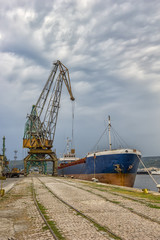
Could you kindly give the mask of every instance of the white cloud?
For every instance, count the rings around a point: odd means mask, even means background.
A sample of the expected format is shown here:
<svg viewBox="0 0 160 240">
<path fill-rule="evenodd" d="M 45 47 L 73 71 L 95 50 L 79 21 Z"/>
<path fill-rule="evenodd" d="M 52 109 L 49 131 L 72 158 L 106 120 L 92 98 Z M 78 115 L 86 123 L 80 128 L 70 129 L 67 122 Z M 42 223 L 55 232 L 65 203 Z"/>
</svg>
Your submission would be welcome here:
<svg viewBox="0 0 160 240">
<path fill-rule="evenodd" d="M 88 94 L 93 90 L 94 86 L 90 83 L 84 81 L 80 81 L 74 84 L 76 85 L 74 86 L 76 90 L 77 94 L 81 94 L 84 95 Z"/>
</svg>

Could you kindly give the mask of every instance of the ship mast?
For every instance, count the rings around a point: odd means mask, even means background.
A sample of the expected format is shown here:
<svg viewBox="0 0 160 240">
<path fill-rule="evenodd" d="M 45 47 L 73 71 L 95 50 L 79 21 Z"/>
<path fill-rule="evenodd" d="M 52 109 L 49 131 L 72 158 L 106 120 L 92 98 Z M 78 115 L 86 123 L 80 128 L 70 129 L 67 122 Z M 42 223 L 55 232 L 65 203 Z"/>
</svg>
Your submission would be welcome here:
<svg viewBox="0 0 160 240">
<path fill-rule="evenodd" d="M 69 154 L 69 144 L 71 141 L 67 136 L 67 154 Z"/>
<path fill-rule="evenodd" d="M 108 117 L 108 124 L 109 138 L 109 147 L 111 151 L 112 149 L 111 136 L 110 129 L 111 131 L 111 127 L 110 114 Z"/>
</svg>

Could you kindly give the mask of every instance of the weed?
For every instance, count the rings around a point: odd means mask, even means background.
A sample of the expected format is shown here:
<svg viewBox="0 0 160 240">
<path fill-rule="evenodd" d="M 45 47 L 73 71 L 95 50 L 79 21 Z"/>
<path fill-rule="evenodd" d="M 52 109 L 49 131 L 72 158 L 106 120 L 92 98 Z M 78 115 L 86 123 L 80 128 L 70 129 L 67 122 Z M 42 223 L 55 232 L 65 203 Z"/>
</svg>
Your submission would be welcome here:
<svg viewBox="0 0 160 240">
<path fill-rule="evenodd" d="M 160 209 L 160 206 L 155 205 L 151 204 L 147 204 L 147 206 L 151 208 Z"/>
<path fill-rule="evenodd" d="M 115 204 L 120 204 L 120 202 L 115 200 L 111 200 L 113 201 L 109 201 Z"/>
<path fill-rule="evenodd" d="M 63 240 L 65 239 L 62 235 L 60 231 L 57 227 L 55 222 L 50 220 L 49 216 L 47 214 L 47 210 L 36 198 L 36 200 L 38 207 L 46 220 L 48 224 L 58 238 L 59 240 Z M 46 230 L 48 229 L 48 226 L 45 226 L 41 229 Z M 32 190 L 33 192 L 33 189 Z"/>
<path fill-rule="evenodd" d="M 48 227 L 47 225 L 46 225 L 41 228 L 45 231 L 50 229 Z"/>
</svg>

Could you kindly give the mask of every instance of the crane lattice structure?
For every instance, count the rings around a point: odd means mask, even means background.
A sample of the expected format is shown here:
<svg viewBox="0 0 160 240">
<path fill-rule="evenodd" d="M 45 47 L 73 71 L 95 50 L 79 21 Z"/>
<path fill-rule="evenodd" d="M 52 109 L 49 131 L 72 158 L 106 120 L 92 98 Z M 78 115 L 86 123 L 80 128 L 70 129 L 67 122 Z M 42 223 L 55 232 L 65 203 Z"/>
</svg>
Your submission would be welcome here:
<svg viewBox="0 0 160 240">
<path fill-rule="evenodd" d="M 53 62 L 53 67 L 48 79 L 40 95 L 36 104 L 32 106 L 31 114 L 27 116 L 27 121 L 25 125 L 25 128 L 23 142 L 23 147 L 29 149 L 28 155 L 24 159 L 24 175 L 26 176 L 28 171 L 29 165 L 29 161 L 33 167 L 33 162 L 45 163 L 48 161 L 53 161 L 53 171 L 52 175 L 56 175 L 57 164 L 57 160 L 56 153 L 52 150 L 55 134 L 57 120 L 60 104 L 60 100 L 62 89 L 63 82 L 64 82 L 70 95 L 70 99 L 73 101 L 75 100 L 72 93 L 70 78 L 68 69 L 58 60 L 54 64 Z"/>
</svg>

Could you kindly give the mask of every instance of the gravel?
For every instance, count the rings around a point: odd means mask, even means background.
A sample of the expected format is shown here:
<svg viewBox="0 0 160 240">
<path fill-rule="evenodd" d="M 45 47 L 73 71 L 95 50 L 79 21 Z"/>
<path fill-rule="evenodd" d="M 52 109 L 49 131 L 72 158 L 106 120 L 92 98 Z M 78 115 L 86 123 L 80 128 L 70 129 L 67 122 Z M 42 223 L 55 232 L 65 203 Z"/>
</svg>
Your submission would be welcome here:
<svg viewBox="0 0 160 240">
<path fill-rule="evenodd" d="M 110 239 L 108 236 L 105 236 L 94 227 L 93 224 L 81 216 L 79 215 L 73 210 L 64 204 L 52 195 L 37 179 L 34 179 L 34 184 L 36 191 L 37 200 L 47 209 L 47 215 L 51 220 L 55 222 L 57 227 L 65 238 L 68 239 L 84 240 L 97 239 L 97 240 Z M 55 185 L 59 185 L 59 183 L 55 183 Z"/>
<path fill-rule="evenodd" d="M 160 224 L 154 222 L 146 219 L 135 214 L 128 209 L 126 209 L 119 205 L 105 200 L 98 196 L 89 192 L 74 187 L 74 185 L 67 185 L 62 182 L 67 180 L 62 181 L 51 178 L 41 178 L 52 191 L 59 196 L 79 210 L 96 220 L 100 224 L 108 228 L 113 232 L 122 238 L 128 240 L 143 239 L 145 236 L 145 240 L 152 240 L 150 239 L 156 240 L 160 239 Z M 134 201 L 123 200 L 123 204 L 128 207 L 133 208 L 144 213 L 149 216 L 153 217 L 152 209 L 148 207 L 143 204 L 132 202 Z M 114 199 L 117 201 L 122 201 L 122 197 L 118 196 L 117 195 L 116 199 L 114 195 Z M 156 212 L 156 216 L 159 216 L 159 209 L 154 209 L 154 212 Z M 77 186 L 81 186 L 83 185 L 76 182 Z M 107 197 L 111 197 L 108 194 Z"/>
<path fill-rule="evenodd" d="M 54 239 L 48 229 L 44 229 L 45 225 L 34 203 L 32 195 L 32 186 L 34 186 L 36 194 L 36 198 L 39 203 L 44 206 L 48 219 L 54 222 L 57 228 L 63 237 L 68 240 L 86 240 L 95 239 L 93 240 L 113 239 L 106 233 L 97 229 L 94 224 L 57 199 L 36 177 L 32 178 L 28 177 L 21 180 L 22 181 L 17 181 L 14 186 L 0 201 L 0 240 L 49 240 Z M 45 183 L 48 188 L 59 197 L 77 209 L 93 219 L 101 225 L 107 228 L 112 232 L 124 240 L 160 240 L 160 224 L 153 221 L 160 221 L 160 209 L 152 208 L 148 206 L 146 200 L 142 199 L 144 203 L 124 198 L 122 194 L 116 195 L 111 192 L 101 191 L 97 189 L 94 189 L 79 181 L 49 177 L 40 177 L 40 180 Z M 148 219 L 143 216 L 139 216 L 139 214 L 145 215 Z"/>
</svg>

